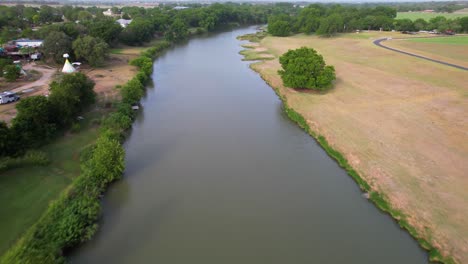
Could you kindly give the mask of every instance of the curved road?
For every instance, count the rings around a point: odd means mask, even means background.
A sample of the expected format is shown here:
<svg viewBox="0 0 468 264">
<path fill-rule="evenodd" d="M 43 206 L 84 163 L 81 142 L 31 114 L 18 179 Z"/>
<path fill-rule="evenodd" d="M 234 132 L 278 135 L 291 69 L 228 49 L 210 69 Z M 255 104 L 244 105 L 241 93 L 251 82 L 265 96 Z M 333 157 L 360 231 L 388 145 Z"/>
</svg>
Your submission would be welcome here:
<svg viewBox="0 0 468 264">
<path fill-rule="evenodd" d="M 419 55 L 412 53 L 407 52 L 400 50 L 388 47 L 380 43 L 389 39 L 385 38 L 381 38 L 374 41 L 372 42 L 376 45 L 383 48 L 400 53 L 411 56 L 427 60 L 441 64 L 459 69 L 463 70 L 468 71 L 468 68 L 459 65 L 453 64 L 446 62 L 438 60 L 433 59 Z"/>
</svg>

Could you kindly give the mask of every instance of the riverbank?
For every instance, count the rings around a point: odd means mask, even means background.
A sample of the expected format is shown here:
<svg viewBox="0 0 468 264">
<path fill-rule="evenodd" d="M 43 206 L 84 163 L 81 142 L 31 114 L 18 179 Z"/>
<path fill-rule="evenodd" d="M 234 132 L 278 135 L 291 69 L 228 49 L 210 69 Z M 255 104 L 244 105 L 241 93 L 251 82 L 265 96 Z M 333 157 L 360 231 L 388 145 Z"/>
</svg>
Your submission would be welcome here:
<svg viewBox="0 0 468 264">
<path fill-rule="evenodd" d="M 286 113 L 318 141 L 322 146 L 356 181 L 378 207 L 392 215 L 398 223 L 416 238 L 423 248 L 429 250 L 431 260 L 450 263 L 466 261 L 467 230 L 464 218 L 466 195 L 460 186 L 467 186 L 462 174 L 466 169 L 463 160 L 468 148 L 459 127 L 468 125 L 463 120 L 462 113 L 466 112 L 466 104 L 462 104 L 463 90 L 463 72 L 459 72 L 409 58 L 394 59 L 394 55 L 374 49 L 370 40 L 393 33 L 376 33 L 350 34 L 331 39 L 300 35 L 286 38 L 265 37 L 247 55 L 256 58 L 252 52 L 259 51 L 261 57 L 268 53 L 275 56 L 275 60 L 266 60 L 250 65 L 277 93 L 284 103 Z M 313 47 L 324 56 L 327 63 L 336 66 L 338 76 L 335 88 L 326 94 L 293 90 L 283 86 L 277 72 L 280 68 L 278 57 L 289 49 L 298 48 L 302 46 Z"/>
<path fill-rule="evenodd" d="M 131 106 L 139 101 L 143 95 L 144 87 L 152 71 L 152 60 L 171 44 L 165 42 L 158 42 L 155 46 L 144 50 L 139 57 L 126 63 L 132 66 L 122 67 L 124 71 L 128 71 L 136 67 L 140 70 L 126 84 L 119 86 L 120 91 L 111 98 L 100 96 L 99 101 L 106 107 L 113 110 L 109 113 L 103 116 L 101 120 L 97 120 L 100 125 L 98 129 L 94 127 L 88 128 L 95 131 L 92 141 L 77 148 L 70 145 L 72 151 L 77 151 L 74 164 L 79 166 L 80 170 L 75 170 L 79 175 L 68 179 L 62 187 L 56 189 L 52 194 L 60 193 L 59 198 L 55 200 L 55 196 L 51 195 L 35 213 L 42 214 L 41 218 L 37 221 L 29 219 L 26 224 L 33 225 L 0 259 L 0 263 L 52 263 L 63 262 L 66 250 L 90 238 L 97 229 L 96 221 L 99 216 L 100 208 L 100 197 L 110 183 L 121 177 L 124 167 L 124 151 L 121 144 L 125 136 L 124 132 L 129 129 L 135 116 Z M 108 88 L 113 81 L 109 81 L 100 86 Z M 53 200 L 42 215 L 43 207 Z M 113 65 L 111 67 L 119 67 L 123 65 Z M 111 89 L 116 89 L 114 84 Z M 67 156 L 63 158 L 71 158 Z"/>
</svg>

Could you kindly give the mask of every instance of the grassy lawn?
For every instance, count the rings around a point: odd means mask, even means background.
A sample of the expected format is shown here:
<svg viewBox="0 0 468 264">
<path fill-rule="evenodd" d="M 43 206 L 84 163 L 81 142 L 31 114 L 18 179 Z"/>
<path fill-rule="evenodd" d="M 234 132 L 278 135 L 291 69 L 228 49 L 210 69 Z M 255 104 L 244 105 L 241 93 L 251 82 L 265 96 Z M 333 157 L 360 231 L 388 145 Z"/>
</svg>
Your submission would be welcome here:
<svg viewBox="0 0 468 264">
<path fill-rule="evenodd" d="M 120 48 L 116 48 L 114 49 L 110 49 L 110 54 L 122 54 L 124 49 Z"/>
<path fill-rule="evenodd" d="M 15 169 L 0 173 L 0 200 L 3 201 L 0 210 L 0 232 L 1 236 L 0 243 L 0 255 L 2 255 L 31 225 L 35 223 L 45 210 L 50 202 L 58 197 L 58 196 L 68 185 L 75 176 L 79 175 L 80 171 L 79 154 L 82 149 L 88 145 L 94 142 L 98 134 L 98 129 L 90 124 L 93 118 L 99 118 L 102 114 L 98 112 L 93 112 L 85 115 L 85 120 L 81 121 L 82 129 L 77 133 L 64 136 L 50 144 L 40 149 L 47 154 L 51 161 L 50 165 L 43 167 L 28 167 Z"/>
<path fill-rule="evenodd" d="M 409 41 L 413 42 L 426 43 L 445 44 L 465 45 L 468 45 L 468 36 L 460 36 L 456 37 L 447 37 L 427 38 L 417 38 L 409 40 Z"/>
<path fill-rule="evenodd" d="M 398 12 L 397 15 L 397 19 L 408 19 L 415 20 L 421 18 L 426 20 L 430 20 L 432 18 L 439 16 L 443 16 L 447 18 L 454 19 L 460 17 L 468 16 L 468 14 L 462 13 L 435 13 L 415 12 Z"/>
</svg>

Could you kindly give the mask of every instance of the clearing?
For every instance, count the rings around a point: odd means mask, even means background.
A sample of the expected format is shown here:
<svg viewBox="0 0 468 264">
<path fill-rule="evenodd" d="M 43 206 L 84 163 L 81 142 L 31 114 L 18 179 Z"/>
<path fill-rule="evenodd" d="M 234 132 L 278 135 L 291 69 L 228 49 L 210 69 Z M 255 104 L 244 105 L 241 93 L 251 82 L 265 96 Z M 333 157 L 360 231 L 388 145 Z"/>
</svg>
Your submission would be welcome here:
<svg viewBox="0 0 468 264">
<path fill-rule="evenodd" d="M 443 16 L 447 18 L 448 19 L 453 19 L 461 17 L 468 16 L 468 13 L 463 12 L 445 13 L 438 13 L 418 12 L 398 12 L 396 18 L 399 19 L 410 19 L 414 21 L 415 20 L 421 18 L 427 21 L 428 21 L 432 18 L 439 16 Z"/>
<path fill-rule="evenodd" d="M 374 45 L 372 41 L 378 38 L 402 36 L 395 32 L 367 32 L 360 34 L 345 34 L 332 38 L 321 38 L 314 36 L 298 35 L 290 37 L 265 37 L 254 50 L 267 51 L 276 58 L 256 63 L 251 66 L 288 101 L 288 105 L 304 116 L 312 129 L 326 138 L 334 148 L 343 153 L 350 163 L 374 189 L 386 195 L 393 207 L 403 212 L 421 236 L 429 241 L 445 255 L 450 255 L 461 263 L 468 263 L 468 195 L 467 191 L 468 151 L 468 107 L 466 83 L 467 78 L 466 71 L 453 68 L 386 50 Z M 289 49 L 295 49 L 303 46 L 312 47 L 322 54 L 327 63 L 335 66 L 337 77 L 335 88 L 325 93 L 295 90 L 284 87 L 277 71 L 281 68 L 277 58 Z"/>
</svg>

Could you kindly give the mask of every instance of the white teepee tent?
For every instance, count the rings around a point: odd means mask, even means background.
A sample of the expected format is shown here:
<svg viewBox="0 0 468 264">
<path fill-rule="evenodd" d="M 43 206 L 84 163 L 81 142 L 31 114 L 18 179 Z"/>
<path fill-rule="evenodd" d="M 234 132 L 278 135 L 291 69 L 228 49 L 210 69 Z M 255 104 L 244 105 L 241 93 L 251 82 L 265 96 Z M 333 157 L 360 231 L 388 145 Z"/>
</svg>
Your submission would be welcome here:
<svg viewBox="0 0 468 264">
<path fill-rule="evenodd" d="M 71 73 L 75 72 L 75 68 L 72 66 L 68 59 L 69 55 L 68 54 L 64 54 L 63 56 L 66 60 L 64 66 L 62 70 L 63 73 Z"/>
</svg>

